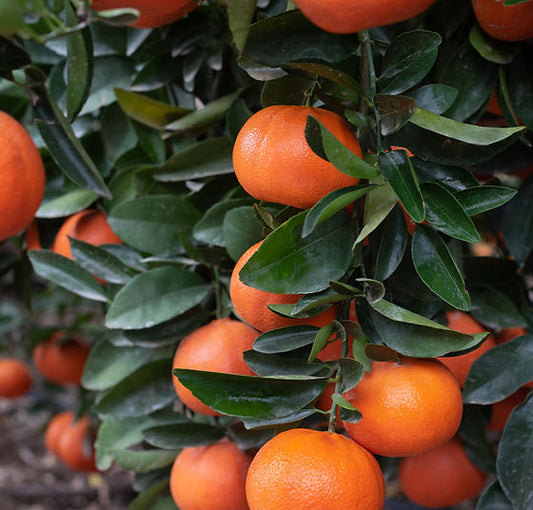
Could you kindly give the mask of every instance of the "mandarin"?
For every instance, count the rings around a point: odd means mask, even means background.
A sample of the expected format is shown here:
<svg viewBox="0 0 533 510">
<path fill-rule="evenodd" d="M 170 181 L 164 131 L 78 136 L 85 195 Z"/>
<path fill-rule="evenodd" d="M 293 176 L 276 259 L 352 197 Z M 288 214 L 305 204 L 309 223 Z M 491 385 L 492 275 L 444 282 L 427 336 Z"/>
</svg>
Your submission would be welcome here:
<svg viewBox="0 0 533 510">
<path fill-rule="evenodd" d="M 47 450 L 54 455 L 58 457 L 58 446 L 60 439 L 63 435 L 64 431 L 74 422 L 74 413 L 71 411 L 64 411 L 53 416 L 47 425 L 44 436 L 44 443 Z"/>
<path fill-rule="evenodd" d="M 67 466 L 76 471 L 85 472 L 92 472 L 97 470 L 95 462 L 95 455 L 92 436 L 90 432 L 90 421 L 88 415 L 83 417 L 66 425 L 63 429 L 56 446 L 57 450 L 57 455 Z"/>
<path fill-rule="evenodd" d="M 472 5 L 477 22 L 486 33 L 497 39 L 505 41 L 522 41 L 533 37 L 533 2 L 529 1 L 520 3 L 513 5 L 504 5 L 503 0 L 472 0 Z"/>
<path fill-rule="evenodd" d="M 29 366 L 24 362 L 20 360 L 12 358 L 0 359 L 0 398 L 16 398 L 27 394 L 30 390 L 33 384 L 33 377 Z"/>
</svg>

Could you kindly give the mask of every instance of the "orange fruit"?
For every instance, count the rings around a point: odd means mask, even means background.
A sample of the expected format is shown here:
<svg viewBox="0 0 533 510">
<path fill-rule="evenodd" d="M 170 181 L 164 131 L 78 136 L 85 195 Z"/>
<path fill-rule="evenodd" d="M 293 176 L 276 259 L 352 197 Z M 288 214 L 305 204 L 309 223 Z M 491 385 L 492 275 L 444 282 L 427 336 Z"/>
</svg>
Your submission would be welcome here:
<svg viewBox="0 0 533 510">
<path fill-rule="evenodd" d="M 438 357 L 438 359 L 447 366 L 457 379 L 463 388 L 468 374 L 473 363 L 483 354 L 496 345 L 496 340 L 491 333 L 480 346 L 468 353 L 457 356 Z M 486 329 L 482 326 L 471 316 L 464 312 L 454 310 L 446 312 L 449 328 L 466 334 L 474 334 L 486 332 Z"/>
<path fill-rule="evenodd" d="M 533 37 L 533 2 L 530 1 L 508 6 L 504 5 L 503 0 L 472 0 L 473 11 L 478 23 L 485 32 L 496 39 L 507 41 L 519 41 L 528 39 Z"/>
<path fill-rule="evenodd" d="M 2 220 L 0 224 L 0 242 L 16 234 L 26 228 L 33 219 L 43 199 L 45 184 L 45 170 L 40 153 L 28 132 L 19 122 L 5 112 L 0 111 L 0 169 L 0 216 Z"/>
<path fill-rule="evenodd" d="M 331 307 L 318 315 L 308 318 L 289 318 L 278 315 L 268 308 L 267 304 L 294 304 L 303 296 L 299 294 L 278 294 L 256 289 L 245 284 L 239 279 L 239 272 L 246 263 L 261 245 L 263 241 L 260 241 L 248 249 L 237 262 L 233 270 L 230 282 L 230 296 L 236 314 L 245 322 L 262 332 L 293 325 L 307 324 L 321 327 L 332 322 L 336 317 L 337 308 Z"/>
<path fill-rule="evenodd" d="M 251 456 L 240 450 L 235 443 L 225 440 L 208 446 L 192 447 L 184 448 L 179 454 L 173 464 L 170 476 L 170 491 L 176 505 L 182 510 L 248 510 L 245 493 L 245 483 L 247 471 L 252 460 Z"/>
<path fill-rule="evenodd" d="M 382 472 L 375 458 L 365 449 L 350 439 L 339 434 L 300 428 L 283 431 L 267 442 L 256 454 L 249 469 L 246 481 L 246 493 L 250 510 L 382 510 L 384 502 L 384 482 Z"/>
<path fill-rule="evenodd" d="M 421 13 L 429 7 L 436 0 L 295 0 L 296 4 L 305 16 L 314 24 L 326 31 L 334 33 L 354 33 L 376 27 L 388 25 L 409 19 Z"/>
<path fill-rule="evenodd" d="M 68 335 L 63 331 L 57 331 L 52 334 L 48 340 L 37 345 L 33 351 L 33 362 L 38 371 L 47 379 L 57 384 L 80 384 L 85 364 L 89 354 L 91 346 L 78 334 Z"/>
<path fill-rule="evenodd" d="M 91 472 L 97 470 L 95 463 L 95 456 L 90 429 L 90 421 L 88 416 L 84 416 L 77 421 L 74 421 L 64 427 L 57 443 L 57 456 L 69 467 L 74 470 L 84 472 Z"/>
<path fill-rule="evenodd" d="M 136 28 L 154 28 L 163 26 L 171 23 L 183 17 L 196 8 L 200 4 L 192 0 L 159 0 L 155 1 L 145 0 L 92 0 L 91 8 L 97 11 L 129 7 L 139 10 L 139 17 L 136 22 L 129 25 Z"/>
<path fill-rule="evenodd" d="M 62 225 L 58 231 L 51 249 L 55 252 L 68 258 L 72 259 L 69 237 L 97 246 L 104 244 L 121 244 L 122 240 L 112 231 L 103 212 L 95 209 L 88 209 L 77 213 L 69 217 Z"/>
<path fill-rule="evenodd" d="M 58 455 L 58 444 L 60 439 L 63 435 L 64 430 L 71 425 L 74 420 L 74 413 L 71 411 L 65 411 L 53 416 L 45 430 L 44 439 L 45 446 L 48 451 L 56 456 Z"/>
<path fill-rule="evenodd" d="M 523 327 L 511 327 L 509 328 L 505 328 L 499 331 L 497 335 L 497 343 L 504 343 L 513 339 L 519 336 L 527 335 L 527 330 Z"/>
<path fill-rule="evenodd" d="M 492 406 L 490 420 L 487 426 L 487 430 L 502 431 L 510 415 L 514 408 L 523 402 L 529 393 L 530 390 L 526 387 L 522 387 L 504 399 L 498 402 L 495 402 Z"/>
<path fill-rule="evenodd" d="M 0 398 L 16 398 L 27 394 L 30 390 L 33 384 L 33 377 L 30 369 L 26 363 L 20 360 L 12 358 L 0 359 Z"/>
<path fill-rule="evenodd" d="M 329 111 L 317 108 L 291 105 L 274 105 L 261 110 L 250 117 L 241 129 L 236 139 L 233 151 L 233 163 L 236 176 L 240 184 L 250 195 L 259 200 L 283 204 L 305 209 L 312 206 L 325 195 L 339 188 L 357 184 L 359 179 L 344 174 L 312 151 L 305 138 L 305 128 L 308 115 L 315 117 L 339 140 L 359 157 L 363 157 L 358 141 L 349 125 L 338 115 Z"/>
<path fill-rule="evenodd" d="M 497 95 L 497 91 L 495 90 L 492 94 L 489 102 L 486 108 L 486 111 L 495 115 L 502 117 L 503 113 L 499 104 Z"/>
<path fill-rule="evenodd" d="M 33 220 L 28 226 L 25 233 L 26 249 L 29 250 L 38 250 L 42 249 L 42 245 L 41 247 L 39 232 L 36 220 Z"/>
<path fill-rule="evenodd" d="M 463 407 L 461 389 L 457 380 L 447 368 L 437 360 L 405 357 L 398 361 L 390 362 L 372 362 L 371 371 L 366 373 L 360 383 L 344 395 L 351 404 L 361 411 L 362 419 L 356 423 L 344 423 L 347 433 L 357 442 L 375 454 L 396 457 L 415 455 L 436 447 L 450 439 L 456 432 L 461 422 Z"/>
<path fill-rule="evenodd" d="M 227 318 L 213 320 L 208 324 L 199 328 L 184 338 L 179 344 L 174 356 L 173 368 L 181 368 L 244 375 L 255 375 L 245 362 L 243 356 L 244 351 L 252 349 L 255 340 L 259 332 L 239 321 Z M 177 377 L 172 377 L 175 390 L 181 402 L 197 413 L 214 416 L 220 416 L 220 414 L 210 408 L 193 395 L 191 391 L 181 384 Z"/>
<path fill-rule="evenodd" d="M 476 467 L 468 457 L 460 440 L 455 436 L 449 441 L 433 449 L 419 455 L 408 457 L 401 460 L 399 468 L 399 479 L 401 488 L 408 499 L 427 508 L 439 508 L 455 505 L 472 498 L 479 494 L 483 488 L 488 475 Z"/>
</svg>

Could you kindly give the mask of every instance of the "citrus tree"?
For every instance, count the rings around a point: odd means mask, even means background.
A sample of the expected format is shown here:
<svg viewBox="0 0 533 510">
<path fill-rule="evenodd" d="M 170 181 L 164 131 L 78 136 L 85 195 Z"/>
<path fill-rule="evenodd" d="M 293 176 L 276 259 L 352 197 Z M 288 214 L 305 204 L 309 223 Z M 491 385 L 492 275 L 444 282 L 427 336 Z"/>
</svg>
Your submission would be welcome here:
<svg viewBox="0 0 533 510">
<path fill-rule="evenodd" d="M 69 426 L 78 418 L 77 447 L 94 431 L 94 458 L 69 463 L 76 469 L 106 471 L 113 463 L 135 472 L 133 509 L 166 508 L 260 509 L 305 508 L 377 510 L 403 496 L 425 507 L 444 507 L 477 497 L 477 509 L 530 509 L 533 486 L 533 401 L 530 390 L 533 377 L 533 311 L 530 300 L 533 239 L 533 71 L 533 0 L 350 2 L 259 0 L 187 2 L 0 0 L 0 110 L 27 129 L 44 162 L 46 181 L 42 203 L 31 210 L 24 180 L 19 160 L 1 165 L 1 183 L 3 223 L 23 209 L 31 214 L 3 237 L 0 265 L 8 298 L 2 302 L 4 352 L 30 358 L 46 380 L 75 386 L 80 402 L 64 422 Z M 0 156 L 31 149 L 15 149 L 13 131 L 2 128 Z M 453 459 L 455 468 L 445 473 L 443 459 Z M 67 367 L 68 379 L 56 378 Z M 6 389 L 3 397 L 22 393 Z"/>
</svg>

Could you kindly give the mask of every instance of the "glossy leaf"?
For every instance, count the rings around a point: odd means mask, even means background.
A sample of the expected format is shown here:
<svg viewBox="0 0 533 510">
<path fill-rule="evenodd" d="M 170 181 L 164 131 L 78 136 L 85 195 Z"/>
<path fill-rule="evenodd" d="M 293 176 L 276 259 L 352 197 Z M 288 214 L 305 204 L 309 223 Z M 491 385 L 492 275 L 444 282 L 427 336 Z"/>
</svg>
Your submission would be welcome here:
<svg viewBox="0 0 533 510">
<path fill-rule="evenodd" d="M 355 360 L 348 358 L 339 358 L 339 372 L 341 379 L 340 393 L 344 393 L 352 389 L 360 382 L 364 375 L 365 371 L 363 364 Z"/>
<path fill-rule="evenodd" d="M 430 228 L 420 224 L 414 231 L 411 251 L 415 269 L 422 280 L 430 290 L 452 306 L 461 310 L 469 310 L 471 303 L 462 275 L 447 246 L 437 232 Z"/>
<path fill-rule="evenodd" d="M 270 354 L 261 353 L 254 350 L 244 352 L 244 358 L 247 364 L 252 370 L 256 374 L 260 376 L 291 376 L 300 375 L 305 376 L 322 375 L 326 376 L 329 375 L 329 370 L 319 363 L 308 363 L 305 359 L 301 359 Z"/>
<path fill-rule="evenodd" d="M 284 426 L 291 424 L 298 424 L 304 419 L 316 413 L 315 408 L 305 408 L 300 410 L 299 410 L 282 417 L 266 418 L 265 419 L 244 417 L 242 419 L 243 424 L 247 430 L 270 428 Z"/>
<path fill-rule="evenodd" d="M 153 177 L 156 181 L 167 182 L 177 182 L 200 178 L 233 173 L 232 156 L 232 145 L 228 138 L 224 137 L 218 138 L 210 138 L 196 143 L 183 149 L 175 154 L 153 173 Z"/>
<path fill-rule="evenodd" d="M 256 217 L 253 207 L 249 206 L 242 206 L 230 210 L 224 216 L 222 227 L 222 233 L 227 252 L 235 261 L 239 259 L 250 246 L 262 240 L 263 236 L 262 227 Z"/>
<path fill-rule="evenodd" d="M 199 423 L 188 422 L 184 423 L 175 423 L 159 425 L 145 429 L 142 433 L 145 440 L 150 444 L 158 448 L 171 449 L 178 449 L 182 448 L 208 445 L 216 442 L 224 436 L 223 431 L 219 428 L 207 424 Z"/>
<path fill-rule="evenodd" d="M 416 30 L 402 33 L 396 37 L 386 51 L 383 64 L 383 71 L 378 80 L 379 92 L 391 94 L 400 94 L 415 85 L 427 75 L 433 66 L 438 53 L 438 48 L 443 40 L 438 33 L 422 30 Z"/>
<path fill-rule="evenodd" d="M 458 191 L 471 187 L 479 186 L 479 183 L 469 171 L 459 167 L 453 166 L 449 166 L 425 161 L 417 157 L 410 158 L 420 183 L 431 182 L 435 182 L 445 186 L 451 190 Z"/>
<path fill-rule="evenodd" d="M 464 392 L 464 399 L 466 403 L 490 404 L 504 399 L 526 383 L 533 380 L 533 336 L 526 334 L 492 348 L 477 359 L 472 366 L 465 383 Z"/>
<path fill-rule="evenodd" d="M 287 352 L 303 347 L 312 345 L 319 328 L 314 326 L 299 325 L 281 328 L 265 332 L 258 336 L 254 343 L 253 349 L 261 353 L 272 354 Z"/>
<path fill-rule="evenodd" d="M 466 242 L 473 243 L 479 242 L 481 238 L 474 224 L 455 196 L 443 186 L 435 183 L 426 183 L 421 186 L 423 196 L 426 207 L 426 219 L 436 229 L 450 236 Z"/>
<path fill-rule="evenodd" d="M 51 199 L 42 203 L 36 214 L 36 218 L 53 218 L 66 217 L 89 207 L 98 198 L 98 194 L 92 191 L 81 189 L 75 190 Z"/>
<path fill-rule="evenodd" d="M 233 41 L 237 50 L 241 53 L 245 46 L 251 21 L 252 21 L 256 6 L 257 0 L 229 0 L 227 6 L 228 24 L 233 37 Z"/>
<path fill-rule="evenodd" d="M 302 105 L 313 83 L 312 79 L 291 74 L 264 82 L 261 94 L 261 105 L 264 107 L 283 104 L 286 105 Z"/>
<path fill-rule="evenodd" d="M 481 186 L 474 186 L 458 191 L 454 196 L 468 215 L 471 216 L 494 209 L 503 205 L 509 201 L 517 194 L 517 190 L 508 187 L 500 186 L 483 185 Z"/>
<path fill-rule="evenodd" d="M 514 327 L 526 327 L 527 323 L 523 316 L 509 297 L 492 286 L 485 286 L 472 289 L 471 294 L 472 307 L 471 310 L 472 315 L 482 324 L 492 329 L 496 330 Z"/>
<path fill-rule="evenodd" d="M 175 450 L 157 449 L 150 449 L 148 450 L 121 450 L 115 451 L 113 456 L 115 463 L 127 470 L 135 471 L 137 473 L 145 473 L 171 465 L 179 452 Z"/>
<path fill-rule="evenodd" d="M 400 150 L 397 150 L 379 154 L 379 168 L 400 200 L 403 206 L 416 223 L 423 221 L 425 217 L 424 203 L 417 178 L 406 151 Z"/>
<path fill-rule="evenodd" d="M 326 386 L 328 379 L 307 377 L 297 378 L 270 378 L 235 375 L 184 369 L 174 369 L 173 372 L 184 386 L 191 390 L 194 395 L 207 405 L 218 412 L 232 416 L 240 416 L 259 419 L 281 418 L 301 409 L 316 399 Z"/>
<path fill-rule="evenodd" d="M 298 69 L 306 72 L 311 75 L 324 77 L 329 81 L 351 90 L 356 91 L 359 95 L 362 91 L 360 84 L 349 75 L 335 67 L 325 65 L 314 62 L 309 63 L 307 62 L 290 62 L 287 67 Z"/>
<path fill-rule="evenodd" d="M 387 136 L 397 131 L 408 122 L 410 118 L 416 110 L 416 104 L 414 100 L 405 96 L 398 96 L 379 94 L 374 97 L 374 103 L 380 114 L 381 120 L 381 134 Z"/>
<path fill-rule="evenodd" d="M 409 92 L 409 96 L 415 100 L 417 107 L 431 112 L 437 115 L 444 113 L 453 103 L 457 97 L 458 91 L 453 87 L 441 84 L 430 84 L 428 85 L 424 85 L 416 89 Z"/>
<path fill-rule="evenodd" d="M 497 64 L 508 64 L 512 62 L 514 58 L 520 51 L 520 44 L 515 42 L 514 44 L 508 42 L 495 39 L 490 36 L 477 24 L 475 24 L 470 31 L 469 36 L 470 43 L 483 58 L 488 61 Z"/>
<path fill-rule="evenodd" d="M 130 417 L 143 416 L 163 408 L 175 399 L 175 393 L 170 375 L 172 361 L 168 358 L 151 362 L 144 365 L 105 392 L 100 394 L 94 406 L 96 412 L 103 415 L 111 414 L 117 417 Z"/>
<path fill-rule="evenodd" d="M 179 266 L 162 266 L 137 275 L 117 293 L 106 314 L 106 326 L 112 329 L 123 329 L 128 330 L 146 328 L 165 322 L 185 312 L 201 302 L 208 296 L 209 288 L 205 281 L 198 275 Z"/>
<path fill-rule="evenodd" d="M 527 55 L 518 55 L 509 65 L 507 73 L 507 81 L 510 100 L 514 110 L 522 122 L 527 126 L 529 130 L 533 130 L 533 72 Z"/>
<path fill-rule="evenodd" d="M 75 294 L 94 301 L 107 302 L 108 298 L 102 286 L 96 281 L 92 275 L 75 262 L 67 258 L 48 250 L 30 250 L 28 254 L 34 270 L 38 275 L 53 282 Z"/>
<path fill-rule="evenodd" d="M 309 293 L 323 290 L 329 285 L 329 281 L 338 279 L 347 271 L 352 259 L 351 247 L 354 241 L 350 218 L 346 213 L 340 212 L 322 223 L 307 238 L 300 237 L 307 212 L 303 212 L 288 220 L 269 235 L 240 271 L 240 278 L 243 283 L 259 289 L 277 293 Z M 298 271 L 293 270 L 298 266 Z"/>
<path fill-rule="evenodd" d="M 487 486 L 481 495 L 476 506 L 476 510 L 513 510 L 513 507 L 511 503 L 507 498 L 504 493 L 498 480 L 494 480 L 491 484 Z"/>
<path fill-rule="evenodd" d="M 533 400 L 531 392 L 525 402 L 515 408 L 510 415 L 500 441 L 498 450 L 497 467 L 497 474 L 504 493 L 512 503 L 514 508 L 518 510 L 525 510 L 533 496 L 533 457 L 532 452 L 533 448 L 531 439 L 533 435 Z"/>
</svg>

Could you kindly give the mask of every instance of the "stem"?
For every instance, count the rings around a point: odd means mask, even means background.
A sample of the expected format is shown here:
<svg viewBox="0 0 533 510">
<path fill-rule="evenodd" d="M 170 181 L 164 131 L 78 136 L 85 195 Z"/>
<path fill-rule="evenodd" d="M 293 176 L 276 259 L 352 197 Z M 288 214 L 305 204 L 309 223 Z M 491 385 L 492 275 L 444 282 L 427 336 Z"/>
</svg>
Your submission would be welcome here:
<svg viewBox="0 0 533 510">
<path fill-rule="evenodd" d="M 307 107 L 311 106 L 314 99 L 314 95 L 317 87 L 318 87 L 318 80 L 316 76 L 316 74 L 313 81 L 313 82 L 309 89 L 305 90 L 304 97 L 303 106 L 307 106 Z"/>
<path fill-rule="evenodd" d="M 222 317 L 222 294 L 221 296 L 222 291 L 220 281 L 220 277 L 218 269 L 216 266 L 212 266 L 212 270 L 214 275 L 215 293 L 216 309 L 216 318 L 218 319 Z"/>
</svg>

